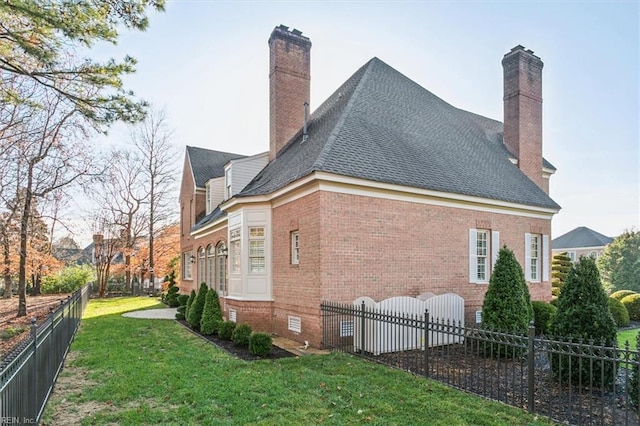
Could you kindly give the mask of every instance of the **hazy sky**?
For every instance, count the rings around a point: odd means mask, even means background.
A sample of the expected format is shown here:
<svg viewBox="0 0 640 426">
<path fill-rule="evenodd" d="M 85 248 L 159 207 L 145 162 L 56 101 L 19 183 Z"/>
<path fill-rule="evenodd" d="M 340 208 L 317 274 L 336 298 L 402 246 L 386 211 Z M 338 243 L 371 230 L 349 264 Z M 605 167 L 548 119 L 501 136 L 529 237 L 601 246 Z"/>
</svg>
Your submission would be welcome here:
<svg viewBox="0 0 640 426">
<path fill-rule="evenodd" d="M 544 156 L 559 170 L 551 179 L 551 197 L 563 207 L 553 220 L 553 238 L 581 225 L 613 237 L 627 228 L 639 227 L 640 215 L 639 182 L 640 14 L 638 2 L 521 2 L 366 2 L 230 2 L 181 0 L 168 2 L 166 13 L 152 14 L 149 31 L 142 33 L 124 33 L 118 46 L 97 46 L 92 56 L 122 58 L 126 53 L 138 59 L 138 72 L 125 80 L 128 87 L 141 97 L 164 109 L 175 132 L 174 140 L 181 150 L 187 145 L 251 155 L 268 150 L 268 37 L 275 26 L 282 24 L 298 29 L 311 39 L 311 111 L 321 104 L 336 88 L 374 55 L 454 106 L 502 121 L 502 56 L 518 43 L 535 52 L 544 62 L 543 76 Z M 108 139 L 115 142 L 126 137 L 123 129 L 115 126 Z"/>
</svg>

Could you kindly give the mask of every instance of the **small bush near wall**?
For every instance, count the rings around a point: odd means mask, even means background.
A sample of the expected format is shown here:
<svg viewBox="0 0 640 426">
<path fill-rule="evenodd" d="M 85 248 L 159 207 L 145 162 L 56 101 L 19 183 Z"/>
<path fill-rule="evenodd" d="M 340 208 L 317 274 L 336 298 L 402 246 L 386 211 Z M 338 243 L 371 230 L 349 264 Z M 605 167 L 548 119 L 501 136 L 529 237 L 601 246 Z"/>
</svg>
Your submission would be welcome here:
<svg viewBox="0 0 640 426">
<path fill-rule="evenodd" d="M 272 337 L 265 333 L 254 333 L 250 336 L 249 345 L 249 349 L 252 354 L 258 356 L 264 356 L 268 354 L 271 350 L 272 346 Z"/>
<path fill-rule="evenodd" d="M 177 296 L 178 304 L 178 306 L 186 306 L 189 298 L 189 295 L 181 294 Z"/>
<path fill-rule="evenodd" d="M 249 341 L 252 331 L 251 327 L 247 324 L 242 323 L 236 326 L 235 330 L 233 332 L 231 340 L 233 341 L 235 345 L 242 347 L 246 347 L 249 345 Z"/>
<path fill-rule="evenodd" d="M 549 333 L 549 329 L 551 322 L 557 311 L 557 308 L 549 303 L 544 302 L 540 301 L 531 301 L 534 313 L 534 323 L 536 335 L 541 335 Z"/>
<path fill-rule="evenodd" d="M 229 321 L 224 321 L 220 326 L 218 332 L 218 334 L 222 340 L 231 340 L 234 331 L 237 323 Z"/>
<path fill-rule="evenodd" d="M 177 308 L 177 311 L 175 316 L 177 320 L 185 320 L 186 316 L 185 317 L 186 305 L 184 305 Z"/>
<path fill-rule="evenodd" d="M 636 321 L 640 320 L 640 294 L 635 293 L 622 298 L 621 302 L 626 308 L 628 312 L 630 320 Z"/>
<path fill-rule="evenodd" d="M 200 325 L 206 299 L 206 296 L 208 292 L 208 287 L 206 283 L 202 282 L 196 297 L 194 301 L 190 307 L 187 314 L 187 320 L 191 328 L 195 330 L 200 330 Z"/>
<path fill-rule="evenodd" d="M 611 294 L 610 297 L 616 299 L 620 301 L 625 297 L 629 295 L 636 294 L 638 294 L 636 292 L 629 290 L 620 290 Z"/>
<path fill-rule="evenodd" d="M 222 315 L 218 295 L 214 289 L 209 289 L 206 295 L 205 302 L 200 325 L 200 330 L 203 335 L 210 335 L 216 333 L 218 329 L 219 325 L 222 321 Z"/>
<path fill-rule="evenodd" d="M 628 326 L 630 321 L 629 314 L 626 307 L 622 303 L 621 301 L 610 296 L 609 301 L 609 309 L 615 322 L 618 327 L 624 327 Z"/>
<path fill-rule="evenodd" d="M 195 290 L 192 290 L 189 297 L 186 306 L 185 315 L 187 318 L 191 307 L 196 298 L 196 294 Z"/>
</svg>

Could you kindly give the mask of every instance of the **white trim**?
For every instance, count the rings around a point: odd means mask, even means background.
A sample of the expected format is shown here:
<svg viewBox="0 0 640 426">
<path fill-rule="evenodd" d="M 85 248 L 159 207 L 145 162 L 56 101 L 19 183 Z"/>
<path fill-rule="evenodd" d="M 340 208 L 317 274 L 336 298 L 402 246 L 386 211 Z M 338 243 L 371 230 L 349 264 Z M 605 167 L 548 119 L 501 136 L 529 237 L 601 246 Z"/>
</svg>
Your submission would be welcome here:
<svg viewBox="0 0 640 426">
<path fill-rule="evenodd" d="M 542 260 L 541 264 L 542 270 L 542 281 L 549 281 L 549 271 L 550 267 L 549 256 L 549 235 L 542 235 Z"/>
<path fill-rule="evenodd" d="M 524 249 L 525 257 L 524 261 L 525 277 L 526 281 L 531 282 L 531 233 L 524 233 L 524 242 L 525 246 Z"/>
<path fill-rule="evenodd" d="M 603 249 L 607 246 L 592 246 L 588 247 L 576 247 L 558 248 L 552 247 L 552 252 L 556 254 L 559 253 L 570 251 L 589 250 L 605 250 Z"/>
<path fill-rule="evenodd" d="M 478 283 L 477 270 L 477 229 L 471 228 L 469 231 L 469 283 Z"/>
</svg>

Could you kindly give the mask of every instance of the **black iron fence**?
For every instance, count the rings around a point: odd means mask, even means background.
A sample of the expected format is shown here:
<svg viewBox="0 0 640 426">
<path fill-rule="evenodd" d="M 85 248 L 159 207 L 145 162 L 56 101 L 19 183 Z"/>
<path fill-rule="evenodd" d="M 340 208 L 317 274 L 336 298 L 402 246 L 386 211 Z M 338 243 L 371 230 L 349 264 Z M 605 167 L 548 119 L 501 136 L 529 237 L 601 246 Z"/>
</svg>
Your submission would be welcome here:
<svg viewBox="0 0 640 426">
<path fill-rule="evenodd" d="M 30 423 L 37 424 L 40 420 L 45 406 L 78 326 L 83 312 L 89 299 L 90 288 L 86 284 L 82 289 L 73 294 L 56 309 L 52 311 L 48 318 L 39 325 L 33 319 L 31 329 L 30 338 L 25 340 L 0 363 L 0 424 L 23 424 Z"/>
<path fill-rule="evenodd" d="M 632 377 L 639 374 L 640 364 L 638 351 L 597 342 L 569 341 L 536 336 L 532 324 L 527 335 L 514 335 L 465 326 L 442 319 L 429 317 L 428 311 L 421 315 L 404 315 L 400 313 L 374 310 L 367 307 L 328 302 L 321 303 L 324 348 L 350 353 L 436 380 L 452 387 L 528 410 L 563 423 L 586 425 L 638 425 L 638 382 Z"/>
</svg>

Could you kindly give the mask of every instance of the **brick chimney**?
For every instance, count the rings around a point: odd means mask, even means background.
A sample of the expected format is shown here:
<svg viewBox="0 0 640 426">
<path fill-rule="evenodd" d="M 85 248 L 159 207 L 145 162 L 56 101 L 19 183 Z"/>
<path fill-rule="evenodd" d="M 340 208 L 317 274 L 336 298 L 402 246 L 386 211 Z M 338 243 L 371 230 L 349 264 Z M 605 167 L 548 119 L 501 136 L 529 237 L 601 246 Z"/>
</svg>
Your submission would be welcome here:
<svg viewBox="0 0 640 426">
<path fill-rule="evenodd" d="M 543 63 L 531 50 L 527 50 L 522 46 L 518 45 L 505 55 L 502 61 L 504 73 L 504 143 L 517 160 L 519 169 L 548 194 L 548 180 L 543 178 L 542 145 L 542 73 Z"/>
<path fill-rule="evenodd" d="M 290 31 L 288 27 L 281 25 L 273 30 L 268 41 L 270 49 L 270 147 L 269 160 L 274 160 L 278 152 L 289 140 L 298 131 L 304 126 L 305 102 L 310 102 L 310 55 L 311 43 L 309 38 L 303 36 L 299 30 L 294 29 Z"/>
</svg>

